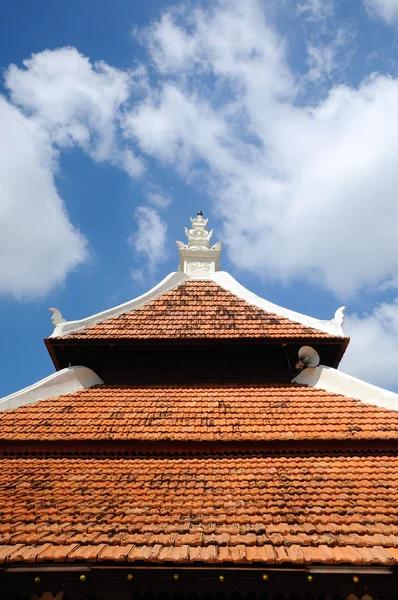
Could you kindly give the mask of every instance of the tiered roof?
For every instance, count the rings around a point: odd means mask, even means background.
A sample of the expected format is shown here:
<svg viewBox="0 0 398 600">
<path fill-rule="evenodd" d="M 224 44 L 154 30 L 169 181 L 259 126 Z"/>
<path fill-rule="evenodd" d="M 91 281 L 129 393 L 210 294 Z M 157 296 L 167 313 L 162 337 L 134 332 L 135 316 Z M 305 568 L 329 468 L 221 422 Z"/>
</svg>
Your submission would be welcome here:
<svg viewBox="0 0 398 600">
<path fill-rule="evenodd" d="M 292 384 L 278 380 L 282 368 L 287 376 L 294 369 L 289 358 L 302 343 L 311 343 L 334 364 L 349 342 L 342 330 L 342 311 L 330 321 L 321 321 L 278 307 L 248 292 L 229 276 L 217 271 L 220 246 L 211 244 L 200 214 L 188 233 L 189 245 L 180 244 L 181 270 L 138 299 L 80 321 L 67 322 L 53 309 L 55 330 L 46 343 L 56 360 L 77 348 L 75 356 L 101 355 L 111 361 L 115 347 L 129 369 L 130 344 L 149 355 L 169 339 L 185 353 L 188 339 L 193 357 L 204 356 L 216 342 L 215 364 L 201 381 L 202 359 L 196 364 L 196 380 L 156 382 L 156 374 L 147 382 L 109 383 L 107 369 L 96 375 L 86 367 L 68 367 L 41 383 L 0 402 L 0 468 L 0 562 L 11 565 L 30 563 L 82 564 L 207 565 L 398 565 L 398 409 L 398 396 L 343 376 L 331 367 L 306 368 Z M 257 353 L 276 361 L 275 380 L 243 378 L 232 370 L 228 381 L 218 375 L 218 358 L 233 345 L 243 364 L 252 340 L 259 341 Z"/>
</svg>

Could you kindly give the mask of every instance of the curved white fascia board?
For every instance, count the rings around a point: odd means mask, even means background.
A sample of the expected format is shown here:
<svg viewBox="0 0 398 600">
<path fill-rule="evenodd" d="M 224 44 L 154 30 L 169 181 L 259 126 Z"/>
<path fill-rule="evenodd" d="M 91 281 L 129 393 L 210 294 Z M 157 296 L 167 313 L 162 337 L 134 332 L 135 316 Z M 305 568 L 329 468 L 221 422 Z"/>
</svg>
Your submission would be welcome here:
<svg viewBox="0 0 398 600">
<path fill-rule="evenodd" d="M 211 279 L 225 289 L 251 304 L 260 308 L 267 312 L 276 314 L 306 326 L 314 328 L 334 336 L 342 337 L 346 337 L 342 327 L 342 316 L 343 310 L 339 309 L 336 313 L 335 318 L 331 320 L 321 320 L 301 314 L 286 308 L 281 307 L 258 296 L 247 289 L 238 282 L 227 272 L 219 271 L 211 275 Z"/>
<path fill-rule="evenodd" d="M 0 411 L 13 409 L 45 399 L 58 397 L 59 396 L 72 393 L 82 389 L 86 389 L 95 385 L 104 384 L 94 371 L 84 366 L 75 366 L 63 369 L 25 388 L 5 397 L 0 400 Z"/>
<path fill-rule="evenodd" d="M 183 272 L 173 272 L 163 279 L 160 283 L 144 294 L 130 301 L 80 320 L 69 321 L 65 321 L 57 325 L 52 334 L 48 337 L 52 338 L 57 337 L 62 337 L 81 330 L 110 318 L 115 317 L 140 307 L 149 302 L 157 298 L 166 292 L 177 287 L 191 278 Z"/>
<path fill-rule="evenodd" d="M 333 393 L 359 400 L 367 404 L 371 404 L 391 410 L 398 411 L 398 394 L 389 391 L 365 382 L 361 380 L 346 374 L 331 367 L 321 365 L 313 368 L 306 368 L 297 376 L 292 381 L 292 382 L 306 385 Z"/>
</svg>

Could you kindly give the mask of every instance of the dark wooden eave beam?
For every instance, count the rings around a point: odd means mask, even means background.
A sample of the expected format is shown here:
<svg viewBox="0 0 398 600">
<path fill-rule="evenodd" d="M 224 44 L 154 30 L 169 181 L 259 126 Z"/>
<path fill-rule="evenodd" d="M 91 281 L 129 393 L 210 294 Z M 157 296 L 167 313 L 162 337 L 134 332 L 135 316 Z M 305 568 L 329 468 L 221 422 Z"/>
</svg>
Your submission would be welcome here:
<svg viewBox="0 0 398 600">
<path fill-rule="evenodd" d="M 329 363 L 332 367 L 337 368 L 349 342 L 349 338 L 344 337 L 340 338 L 249 338 L 216 338 L 212 339 L 206 338 L 162 339 L 138 339 L 118 338 L 84 339 L 46 338 L 44 341 L 56 369 L 59 370 L 69 365 L 66 356 L 70 355 L 70 350 L 75 354 L 73 364 L 78 364 L 79 359 L 83 363 L 81 351 L 88 348 L 96 349 L 115 347 L 136 350 L 140 348 L 155 348 L 159 349 L 176 348 L 236 348 L 259 347 L 268 348 L 277 347 L 282 348 L 287 352 L 289 348 L 297 348 L 302 345 L 309 345 L 320 349 L 324 348 L 331 352 L 333 357 Z"/>
<path fill-rule="evenodd" d="M 136 440 L 102 440 L 84 439 L 82 440 L 56 440 L 52 441 L 32 440 L 0 440 L 0 454 L 21 456 L 32 455 L 38 456 L 45 455 L 69 456 L 82 454 L 87 455 L 101 455 L 106 456 L 127 455 L 131 457 L 145 455 L 176 455 L 180 456 L 197 455 L 212 455 L 217 456 L 263 454 L 285 454 L 294 455 L 311 454 L 344 455 L 353 452 L 365 455 L 379 453 L 398 453 L 398 439 L 386 440 L 363 439 L 343 440 L 282 440 L 260 441 L 200 441 L 156 440 L 152 441 Z"/>
</svg>

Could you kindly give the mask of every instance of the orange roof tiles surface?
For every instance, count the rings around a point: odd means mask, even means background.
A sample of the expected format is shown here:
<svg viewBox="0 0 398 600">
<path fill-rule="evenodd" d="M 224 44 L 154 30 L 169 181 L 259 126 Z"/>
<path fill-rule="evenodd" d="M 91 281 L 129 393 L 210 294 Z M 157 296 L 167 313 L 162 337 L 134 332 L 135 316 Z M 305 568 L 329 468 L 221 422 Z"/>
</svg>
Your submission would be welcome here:
<svg viewBox="0 0 398 600">
<path fill-rule="evenodd" d="M 107 440 L 111 439 L 126 440 L 222 441 L 295 440 L 351 440 L 398 439 L 398 413 L 325 391 L 296 384 L 220 385 L 198 385 L 126 386 L 99 386 L 0 413 L 0 440 Z"/>
<path fill-rule="evenodd" d="M 336 394 L 296 384 L 269 383 L 245 384 L 213 384 L 165 385 L 101 385 L 0 413 L 0 441 L 4 447 L 0 460 L 0 564 L 56 562 L 119 563 L 295 564 L 398 565 L 398 452 L 391 450 L 398 439 L 398 413 Z M 134 310 L 63 337 L 69 339 L 293 338 L 298 341 L 340 338 L 257 308 L 211 281 L 189 281 Z M 182 456 L 183 442 L 192 442 L 195 450 L 201 442 L 212 442 L 212 453 Z M 28 454 L 31 442 L 54 442 L 50 455 Z M 106 440 L 122 440 L 124 457 L 108 455 Z M 174 456 L 155 455 L 155 442 L 171 442 Z M 219 442 L 247 442 L 233 451 L 221 455 Z M 280 453 L 265 452 L 276 441 L 287 442 Z M 134 453 L 134 441 L 142 442 L 147 451 L 141 457 Z M 76 450 L 81 440 L 88 453 L 100 449 L 97 455 L 85 456 Z M 298 453 L 298 442 L 311 441 L 311 451 Z M 359 448 L 379 440 L 377 454 Z M 15 445 L 28 455 L 6 454 Z M 256 442 L 257 453 L 249 453 L 249 442 Z"/>
<path fill-rule="evenodd" d="M 133 562 L 137 561 L 189 563 L 279 563 L 376 564 L 389 565 L 398 563 L 398 457 L 387 454 L 350 456 L 342 454 L 337 456 L 249 456 L 209 457 L 80 458 L 2 457 L 0 463 L 0 563 L 24 562 L 111 561 Z"/>
<path fill-rule="evenodd" d="M 61 339 L 118 338 L 140 339 L 157 338 L 275 338 L 336 338 L 330 334 L 265 311 L 249 303 L 211 281 L 193 281 L 187 282 L 140 307 L 126 313 L 90 326 L 85 329 L 66 335 Z"/>
</svg>

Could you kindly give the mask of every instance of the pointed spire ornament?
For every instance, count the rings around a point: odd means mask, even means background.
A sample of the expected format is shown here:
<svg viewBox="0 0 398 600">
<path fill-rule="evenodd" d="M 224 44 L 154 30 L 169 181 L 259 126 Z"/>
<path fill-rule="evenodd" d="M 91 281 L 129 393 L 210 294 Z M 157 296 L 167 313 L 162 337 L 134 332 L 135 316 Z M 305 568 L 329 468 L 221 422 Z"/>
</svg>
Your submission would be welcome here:
<svg viewBox="0 0 398 600">
<path fill-rule="evenodd" d="M 186 228 L 184 229 L 188 239 L 188 247 L 201 247 L 210 248 L 210 240 L 213 233 L 212 229 L 209 233 L 206 229 L 208 219 L 204 219 L 202 211 L 199 211 L 196 218 L 191 218 L 191 229 Z"/>
<path fill-rule="evenodd" d="M 203 212 L 199 211 L 196 217 L 190 219 L 191 223 L 191 229 L 185 228 L 185 232 L 188 239 L 188 244 L 177 241 L 177 246 L 179 250 L 180 260 L 179 270 L 184 272 L 192 277 L 204 278 L 214 272 L 220 270 L 220 255 L 222 247 L 222 242 L 218 242 L 211 247 L 210 241 L 214 230 L 207 231 L 206 227 L 209 220 L 203 217 Z"/>
</svg>

